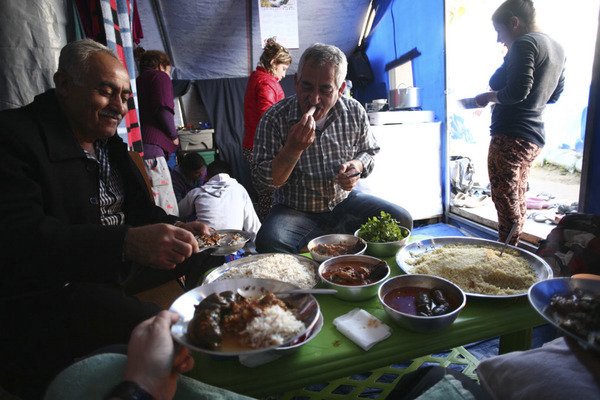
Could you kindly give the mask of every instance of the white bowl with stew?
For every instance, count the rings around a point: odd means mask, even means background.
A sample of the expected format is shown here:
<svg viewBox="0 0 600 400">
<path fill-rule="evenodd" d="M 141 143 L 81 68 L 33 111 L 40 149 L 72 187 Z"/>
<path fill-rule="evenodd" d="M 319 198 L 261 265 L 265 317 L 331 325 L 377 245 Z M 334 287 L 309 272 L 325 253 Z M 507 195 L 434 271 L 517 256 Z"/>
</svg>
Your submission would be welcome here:
<svg viewBox="0 0 600 400">
<path fill-rule="evenodd" d="M 384 261 L 375 257 L 363 255 L 341 255 L 329 259 L 321 263 L 318 270 L 318 274 L 324 285 L 338 290 L 335 297 L 348 301 L 362 301 L 376 296 L 380 285 L 387 279 L 390 274 L 390 266 Z"/>
<path fill-rule="evenodd" d="M 363 239 L 350 234 L 328 234 L 313 239 L 308 243 L 307 247 L 314 261 L 321 262 L 336 256 L 345 255 L 363 255 L 367 248 L 367 243 Z"/>
</svg>

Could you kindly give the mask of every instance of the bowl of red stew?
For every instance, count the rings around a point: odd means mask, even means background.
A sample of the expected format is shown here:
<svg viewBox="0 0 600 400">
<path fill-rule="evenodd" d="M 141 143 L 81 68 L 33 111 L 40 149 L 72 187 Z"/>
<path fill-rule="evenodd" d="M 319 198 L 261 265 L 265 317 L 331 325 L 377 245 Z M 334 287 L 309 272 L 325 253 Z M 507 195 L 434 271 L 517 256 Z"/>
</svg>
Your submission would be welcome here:
<svg viewBox="0 0 600 400">
<path fill-rule="evenodd" d="M 360 255 L 364 254 L 368 244 L 363 239 L 350 234 L 327 234 L 313 239 L 308 243 L 307 247 L 312 257 L 316 261 L 321 262 L 336 256 L 345 255 Z"/>
<path fill-rule="evenodd" d="M 363 255 L 341 255 L 329 259 L 321 263 L 318 270 L 319 276 L 326 286 L 337 289 L 337 293 L 334 296 L 347 301 L 362 301 L 376 296 L 380 285 L 387 279 L 390 274 L 390 269 L 388 264 L 380 259 L 375 257 Z"/>
<path fill-rule="evenodd" d="M 397 324 L 406 329 L 413 331 L 425 333 L 438 331 L 446 328 L 454 322 L 466 304 L 466 295 L 457 285 L 445 279 L 430 275 L 410 274 L 392 277 L 380 286 L 378 294 L 379 300 L 386 312 Z"/>
</svg>

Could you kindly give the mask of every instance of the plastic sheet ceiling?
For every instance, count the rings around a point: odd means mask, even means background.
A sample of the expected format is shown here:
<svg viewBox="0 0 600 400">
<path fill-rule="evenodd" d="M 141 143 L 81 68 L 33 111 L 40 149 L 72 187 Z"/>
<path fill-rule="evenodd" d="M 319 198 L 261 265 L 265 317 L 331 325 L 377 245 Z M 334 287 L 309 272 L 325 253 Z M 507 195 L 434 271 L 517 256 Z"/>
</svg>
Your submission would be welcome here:
<svg viewBox="0 0 600 400">
<path fill-rule="evenodd" d="M 138 8 L 144 36 L 140 43 L 146 50 L 159 49 L 167 52 L 170 47 L 174 69 L 173 77 L 177 79 L 212 79 L 248 76 L 255 68 L 262 53 L 258 4 L 257 0 L 197 0 L 193 1 L 175 0 L 137 0 Z M 367 9 L 370 0 L 345 0 L 341 1 L 305 0 L 297 0 L 299 40 L 300 49 L 290 49 L 293 61 L 287 74 L 296 73 L 298 61 L 303 50 L 316 42 L 336 45 L 348 55 L 356 48 Z M 161 36 L 161 20 L 165 29 L 164 42 Z"/>
</svg>

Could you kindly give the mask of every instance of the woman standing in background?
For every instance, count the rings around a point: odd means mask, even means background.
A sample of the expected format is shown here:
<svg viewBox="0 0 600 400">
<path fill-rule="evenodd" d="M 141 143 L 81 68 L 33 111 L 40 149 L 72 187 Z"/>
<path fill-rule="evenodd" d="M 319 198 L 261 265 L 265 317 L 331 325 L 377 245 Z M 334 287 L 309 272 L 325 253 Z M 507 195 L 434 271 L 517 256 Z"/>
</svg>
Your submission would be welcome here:
<svg viewBox="0 0 600 400">
<path fill-rule="evenodd" d="M 137 47 L 134 51 L 135 58 L 138 62 L 139 72 L 136 82 L 140 115 L 140 121 L 144 155 L 143 157 L 146 170 L 152 182 L 152 190 L 155 203 L 168 213 L 174 215 L 178 215 L 177 201 L 173 189 L 170 172 L 166 161 L 172 153 L 176 151 L 179 145 L 179 140 L 174 121 L 174 102 L 172 82 L 170 78 L 171 64 L 169 57 L 163 52 L 155 50 L 146 51 L 141 47 Z"/>
<path fill-rule="evenodd" d="M 513 225 L 517 223 L 517 228 L 509 243 L 516 245 L 522 232 L 527 208 L 525 195 L 530 167 L 546 142 L 542 115 L 546 104 L 556 102 L 563 90 L 564 82 L 565 55 L 562 47 L 547 35 L 539 31 L 536 25 L 535 9 L 532 0 L 506 0 L 493 14 L 492 21 L 497 34 L 497 41 L 504 44 L 508 51 L 501 66 L 492 76 L 489 83 L 492 90 L 475 96 L 475 101 L 481 107 L 493 102 L 490 131 L 492 136 L 488 154 L 488 169 L 492 198 L 498 214 L 499 241 L 505 241 Z"/>
<path fill-rule="evenodd" d="M 255 132 L 261 117 L 267 109 L 284 98 L 285 94 L 279 82 L 284 78 L 292 59 L 287 49 L 276 42 L 274 38 L 268 38 L 266 43 L 257 68 L 250 76 L 247 86 L 244 101 L 244 124 L 245 132 L 243 140 L 243 153 L 250 166 L 252 173 L 255 168 L 253 160 L 253 148 Z M 269 212 L 272 204 L 272 192 L 260 191 L 258 195 L 256 209 L 259 217 L 262 221 Z"/>
</svg>

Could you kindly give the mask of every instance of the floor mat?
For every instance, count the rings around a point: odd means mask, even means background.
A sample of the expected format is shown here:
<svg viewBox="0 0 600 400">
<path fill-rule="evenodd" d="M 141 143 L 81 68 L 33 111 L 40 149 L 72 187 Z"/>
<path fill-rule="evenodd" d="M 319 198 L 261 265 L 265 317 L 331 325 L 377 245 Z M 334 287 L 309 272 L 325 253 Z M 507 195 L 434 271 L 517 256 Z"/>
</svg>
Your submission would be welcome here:
<svg viewBox="0 0 600 400">
<path fill-rule="evenodd" d="M 477 381 L 475 370 L 478 362 L 464 347 L 458 347 L 446 352 L 438 353 L 395 364 L 364 373 L 356 374 L 346 378 L 337 379 L 330 382 L 310 385 L 302 389 L 291 391 L 281 395 L 270 396 L 265 399 L 269 400 L 351 399 L 384 399 L 391 392 L 402 376 L 419 368 L 429 366 L 442 366 L 460 372 Z"/>
<path fill-rule="evenodd" d="M 459 228 L 448 224 L 442 223 L 437 223 L 435 224 L 426 225 L 418 227 L 415 227 L 412 232 L 412 236 L 427 236 L 431 237 L 454 236 L 469 236 Z"/>
</svg>

